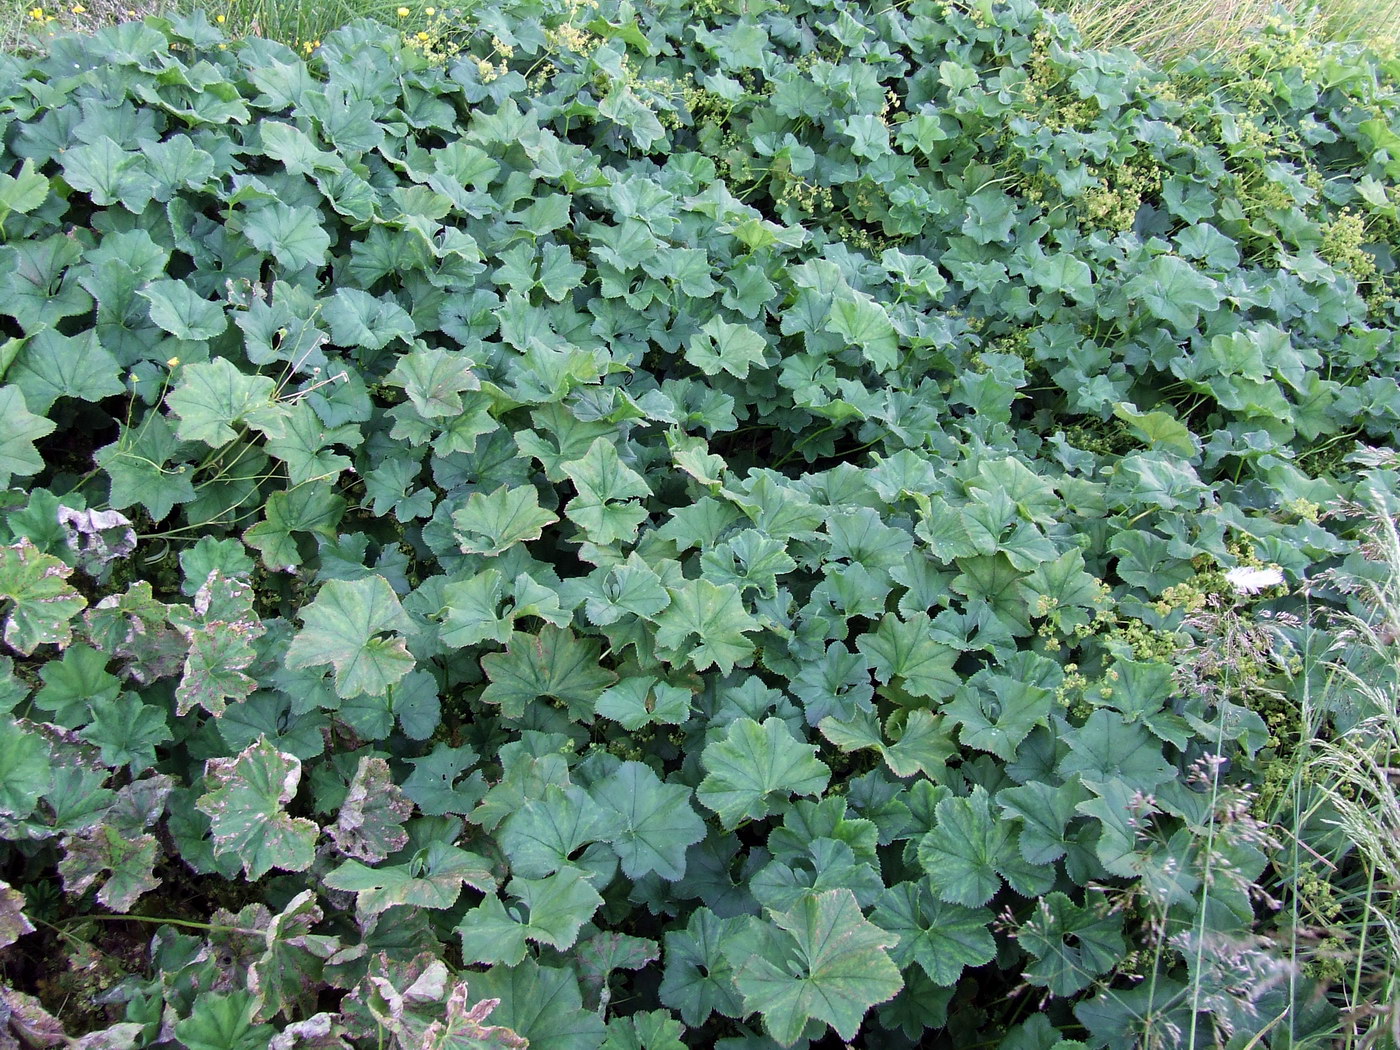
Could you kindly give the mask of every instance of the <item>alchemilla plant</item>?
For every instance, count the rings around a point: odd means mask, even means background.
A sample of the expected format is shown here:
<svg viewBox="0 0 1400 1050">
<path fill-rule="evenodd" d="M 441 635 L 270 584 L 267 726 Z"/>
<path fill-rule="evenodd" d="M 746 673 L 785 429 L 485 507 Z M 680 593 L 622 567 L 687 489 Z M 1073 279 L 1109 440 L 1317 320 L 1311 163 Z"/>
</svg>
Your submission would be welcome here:
<svg viewBox="0 0 1400 1050">
<path fill-rule="evenodd" d="M 226 36 L 202 17 L 125 24 L 0 58 L 0 482 L 7 483 L 0 549 L 0 825 L 1 1046 L 634 1050 L 977 1046 L 1011 1049 L 1322 1045 L 1390 975 L 1362 971 L 1338 929 L 1361 913 L 1358 895 L 1329 895 L 1362 865 L 1338 830 L 1348 799 L 1286 772 L 1311 735 L 1342 738 L 1393 702 L 1394 690 L 1320 691 L 1328 609 L 1361 614 L 1352 581 L 1377 578 L 1348 502 L 1393 507 L 1399 406 L 1395 237 L 1400 221 L 1400 64 L 1278 24 L 1247 54 L 1154 70 L 1127 53 L 1084 50 L 1069 22 L 1030 3 L 503 0 L 425 41 L 363 21 L 306 49 Z M 1305 815 L 1287 841 L 1276 818 L 1291 798 Z"/>
</svg>

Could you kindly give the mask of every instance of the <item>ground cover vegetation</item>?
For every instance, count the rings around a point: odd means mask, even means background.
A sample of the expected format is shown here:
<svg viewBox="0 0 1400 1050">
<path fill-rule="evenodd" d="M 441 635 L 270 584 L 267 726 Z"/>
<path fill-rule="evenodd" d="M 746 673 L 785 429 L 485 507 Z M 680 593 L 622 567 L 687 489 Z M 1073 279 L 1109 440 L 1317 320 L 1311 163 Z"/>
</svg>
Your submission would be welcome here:
<svg viewBox="0 0 1400 1050">
<path fill-rule="evenodd" d="M 1400 62 L 1277 21 L 1243 50 L 1157 70 L 1129 52 L 1087 49 L 1067 19 L 1030 4 L 549 1 L 488 5 L 431 31 L 355 21 L 304 47 L 227 34 L 204 14 L 112 26 L 0 58 L 0 482 L 7 483 L 0 549 L 0 878 L 0 1045 L 110 1047 L 676 1048 L 1378 1046 L 1394 1035 L 1400 932 L 1394 852 L 1400 486 L 1394 240 L 1400 217 Z"/>
</svg>

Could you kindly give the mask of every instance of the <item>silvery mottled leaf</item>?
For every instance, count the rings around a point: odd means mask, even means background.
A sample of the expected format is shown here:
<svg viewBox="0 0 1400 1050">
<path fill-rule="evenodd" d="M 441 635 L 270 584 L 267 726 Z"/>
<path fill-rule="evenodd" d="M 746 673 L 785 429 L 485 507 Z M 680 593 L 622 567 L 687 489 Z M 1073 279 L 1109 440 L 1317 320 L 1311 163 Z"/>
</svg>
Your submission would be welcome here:
<svg viewBox="0 0 1400 1050">
<path fill-rule="evenodd" d="M 25 898 L 21 892 L 12 888 L 8 883 L 0 881 L 0 949 L 6 948 L 23 935 L 34 932 L 34 927 L 24 914 Z"/>
<path fill-rule="evenodd" d="M 362 757 L 341 808 L 336 824 L 327 829 L 337 846 L 351 857 L 370 862 L 380 861 L 406 844 L 409 835 L 403 830 L 403 823 L 413 812 L 413 803 L 393 781 L 387 761 L 377 757 Z"/>
<path fill-rule="evenodd" d="M 66 527 L 66 540 L 68 547 L 78 556 L 78 566 L 90 575 L 98 575 L 104 567 L 116 560 L 129 556 L 136 549 L 136 534 L 129 519 L 118 511 L 78 510 L 60 505 L 58 512 L 59 523 Z"/>
<path fill-rule="evenodd" d="M 293 756 L 281 752 L 262 738 L 233 758 L 208 759 L 205 778 L 211 789 L 198 799 L 195 806 L 211 819 L 215 853 L 236 855 L 250 880 L 259 878 L 273 868 L 288 871 L 303 871 L 311 865 L 319 829 L 311 819 L 290 816 L 284 808 L 295 794 L 301 778 L 301 762 Z"/>
</svg>

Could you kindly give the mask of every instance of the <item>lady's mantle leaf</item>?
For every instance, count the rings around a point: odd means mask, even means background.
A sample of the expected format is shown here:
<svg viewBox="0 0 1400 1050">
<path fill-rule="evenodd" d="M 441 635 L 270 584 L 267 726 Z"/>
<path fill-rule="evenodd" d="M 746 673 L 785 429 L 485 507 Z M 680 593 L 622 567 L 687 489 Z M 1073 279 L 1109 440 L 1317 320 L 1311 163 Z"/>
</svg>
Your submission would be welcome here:
<svg viewBox="0 0 1400 1050">
<path fill-rule="evenodd" d="M 572 718 L 585 718 L 593 711 L 596 700 L 602 691 L 616 680 L 616 674 L 601 665 L 601 646 L 596 640 L 578 637 L 570 630 L 546 624 L 538 636 L 513 631 L 506 652 L 489 654 L 481 659 L 481 665 L 492 683 L 480 694 L 483 702 L 501 705 L 502 714 L 511 718 L 522 718 L 533 701 L 545 697 L 564 701 Z"/>
<path fill-rule="evenodd" d="M 357 913 L 362 920 L 394 906 L 404 904 L 433 909 L 448 909 L 456 902 L 464 883 L 480 891 L 491 893 L 497 884 L 486 860 L 478 855 L 441 842 L 435 842 L 409 862 L 388 867 L 372 868 L 352 859 L 324 875 L 323 884 L 333 889 L 352 891 L 357 894 Z"/>
<path fill-rule="evenodd" d="M 1146 793 L 1173 776 L 1174 769 L 1161 752 L 1161 744 L 1143 726 L 1127 722 L 1117 713 L 1101 709 L 1093 712 L 1083 725 L 1064 735 L 1071 751 L 1058 763 L 1057 772 L 1067 778 L 1078 772 L 1089 786 L 1116 779 Z"/>
<path fill-rule="evenodd" d="M 699 1026 L 716 1010 L 728 1016 L 739 1017 L 744 1013 L 741 999 L 732 981 L 733 967 L 722 951 L 723 945 L 740 927 L 744 921 L 741 917 L 721 918 L 707 907 L 701 907 L 692 912 L 685 930 L 673 930 L 665 935 L 665 969 L 659 993 L 662 1002 L 679 1012 L 686 1025 Z"/>
<path fill-rule="evenodd" d="M 265 376 L 243 374 L 225 358 L 219 358 L 209 363 L 197 363 L 185 367 L 178 384 L 167 398 L 167 404 L 180 419 L 175 431 L 181 439 L 202 442 L 217 448 L 237 438 L 234 424 L 246 422 L 270 436 L 279 437 L 285 433 L 284 419 L 287 409 L 275 401 L 276 383 Z"/>
<path fill-rule="evenodd" d="M 497 1007 L 498 1000 L 484 999 L 470 1006 L 467 982 L 459 982 L 454 988 L 446 1004 L 446 1019 L 433 1022 L 423 1033 L 421 1047 L 426 1050 L 525 1050 L 529 1045 L 527 1040 L 508 1028 L 500 1025 L 487 1025 L 483 1023 Z"/>
<path fill-rule="evenodd" d="M 1068 996 L 1086 988 L 1097 976 L 1107 971 L 1123 958 L 1127 948 L 1122 936 L 1123 915 L 1098 913 L 1092 906 L 1077 907 L 1064 893 L 1054 892 L 1041 899 L 1035 913 L 1018 931 L 1017 940 L 1033 958 L 1024 975 L 1031 983 L 1048 988 L 1053 995 Z"/>
<path fill-rule="evenodd" d="M 244 232 L 250 242 L 263 252 L 273 255 L 280 265 L 293 272 L 305 267 L 322 265 L 331 242 L 330 236 L 321 225 L 319 213 L 315 209 L 278 203 L 261 207 L 250 213 L 245 221 Z"/>
<path fill-rule="evenodd" d="M 206 763 L 206 780 L 214 787 L 196 801 L 196 807 L 211 819 L 215 855 L 229 854 L 241 860 L 248 879 L 257 880 L 274 867 L 286 871 L 305 871 L 313 862 L 319 827 L 310 819 L 290 817 L 283 808 L 296 792 L 301 776 L 301 762 L 294 756 L 280 752 L 263 737 L 233 758 L 214 758 Z"/>
<path fill-rule="evenodd" d="M 73 570 L 58 558 L 41 552 L 27 539 L 22 538 L 17 545 L 0 547 L 0 606 L 6 609 L 4 636 L 7 643 L 17 651 L 27 656 L 43 643 L 66 644 L 71 638 L 70 620 L 86 606 L 86 600 L 66 582 Z"/>
<path fill-rule="evenodd" d="M 401 357 L 386 379 L 387 383 L 402 388 L 419 413 L 426 419 L 460 415 L 463 410 L 462 393 L 479 389 L 481 384 L 472 369 L 473 361 L 464 355 L 450 353 L 439 348 L 425 348 Z"/>
<path fill-rule="evenodd" d="M 324 585 L 313 602 L 303 610 L 303 628 L 292 641 L 286 655 L 287 666 L 294 669 L 326 664 L 334 666 L 337 694 L 346 699 L 361 695 L 381 696 L 413 668 L 414 662 L 401 635 L 380 636 L 385 632 L 412 632 L 412 624 L 386 580 L 375 574 L 354 581 L 330 580 Z"/>
<path fill-rule="evenodd" d="M 56 426 L 52 421 L 32 413 L 27 408 L 24 396 L 17 386 L 0 386 L 0 484 L 8 484 L 12 475 L 27 476 L 39 472 L 44 466 L 34 447 L 34 441 L 51 433 Z"/>
<path fill-rule="evenodd" d="M 183 281 L 163 279 L 152 282 L 136 294 L 148 301 L 151 321 L 180 340 L 207 340 L 217 338 L 227 327 L 227 318 L 220 306 L 200 297 Z M 219 359 L 229 371 L 237 371 L 225 359 Z M 270 386 L 272 380 L 265 380 Z"/>
<path fill-rule="evenodd" d="M 0 722 L 0 816 L 27 817 L 42 794 L 48 790 L 52 780 L 50 751 L 44 739 L 23 729 L 20 724 L 11 719 Z"/>
<path fill-rule="evenodd" d="M 656 642 L 659 647 L 679 653 L 686 649 L 693 634 L 697 643 L 685 653 L 698 671 L 717 665 L 725 675 L 731 673 L 735 665 L 748 659 L 753 653 L 754 643 L 743 637 L 745 633 L 760 630 L 761 624 L 744 609 L 739 589 L 730 583 L 718 586 L 704 578 L 684 581 L 681 586 L 670 590 L 672 602 L 657 618 Z"/>
<path fill-rule="evenodd" d="M 961 684 L 961 678 L 952 670 L 959 654 L 957 650 L 933 640 L 931 618 L 922 611 L 904 621 L 892 613 L 886 613 L 875 632 L 860 635 L 855 644 L 869 660 L 879 681 L 885 684 L 900 678 L 904 689 L 915 696 L 934 697 L 951 697 Z"/>
<path fill-rule="evenodd" d="M 969 798 L 944 798 L 936 807 L 938 825 L 921 839 L 918 849 L 919 859 L 927 874 L 929 887 L 944 901 L 974 908 L 986 904 L 1001 887 L 1001 875 L 1020 894 L 1031 896 L 1045 892 L 1053 884 L 1055 872 L 1053 865 L 1041 866 L 1029 864 L 1019 852 L 1014 827 L 1007 821 L 991 813 L 990 799 L 985 789 L 978 785 Z"/>
<path fill-rule="evenodd" d="M 763 365 L 767 343 L 762 335 L 746 325 L 730 323 L 715 315 L 690 340 L 685 351 L 686 360 L 700 369 L 705 375 L 714 376 L 722 370 L 740 379 L 747 379 L 751 364 Z"/>
<path fill-rule="evenodd" d="M 620 856 L 623 870 L 629 878 L 638 879 L 652 871 L 671 882 L 684 876 L 686 848 L 705 838 L 705 825 L 690 804 L 691 789 L 683 785 L 663 782 L 650 767 L 640 762 L 628 761 L 592 789 L 593 798 L 615 819 L 616 832 L 608 840 Z"/>
<path fill-rule="evenodd" d="M 34 932 L 35 928 L 23 912 L 26 902 L 23 893 L 12 888 L 8 883 L 0 881 L 0 950 L 9 946 L 22 936 Z"/>
<path fill-rule="evenodd" d="M 493 1021 L 508 1028 L 528 1041 L 530 1047 L 552 1050 L 596 1050 L 602 1042 L 605 1032 L 604 1021 L 598 1013 L 584 1009 L 577 979 L 572 968 L 539 967 L 532 959 L 526 959 L 517 967 L 496 966 L 474 978 L 475 994 L 500 1002 L 491 1015 Z"/>
<path fill-rule="evenodd" d="M 253 590 L 248 581 L 214 570 L 198 590 L 192 607 L 174 606 L 169 619 L 190 644 L 182 679 L 176 690 L 177 714 L 183 716 L 198 705 L 216 716 L 225 709 L 227 701 L 245 700 L 257 687 L 256 681 L 243 672 L 253 663 L 256 656 L 253 644 L 266 630 L 253 608 Z"/>
<path fill-rule="evenodd" d="M 916 961 L 935 983 L 945 986 L 954 985 L 966 967 L 977 967 L 989 961 L 996 955 L 996 944 L 989 928 L 994 916 L 988 909 L 971 909 L 937 900 L 923 882 L 906 882 L 887 889 L 871 916 L 882 928 L 898 935 L 899 943 L 890 954 L 901 969 Z"/>
<path fill-rule="evenodd" d="M 401 825 L 412 814 L 413 804 L 392 780 L 387 761 L 379 757 L 362 757 L 341 808 L 337 822 L 329 831 L 337 846 L 350 856 L 367 861 L 379 861 L 406 845 L 409 837 Z"/>
<path fill-rule="evenodd" d="M 772 922 L 790 935 L 780 942 L 792 959 L 785 967 L 760 954 L 744 959 L 736 968 L 735 981 L 747 1010 L 761 1012 L 768 1034 L 785 1047 L 796 1043 L 812 1018 L 826 1022 L 846 1041 L 853 1039 L 869 1007 L 893 998 L 903 986 L 899 971 L 886 950 L 896 945 L 899 938 L 866 921 L 851 890 L 836 889 L 808 896 L 790 911 L 772 914 Z"/>
<path fill-rule="evenodd" d="M 464 960 L 517 965 L 523 960 L 526 939 L 564 951 L 573 946 L 584 923 L 588 922 L 603 902 L 584 869 L 567 866 L 543 879 L 513 878 L 505 891 L 519 902 L 508 911 L 497 896 L 488 896 L 477 908 L 467 912 L 457 930 L 462 939 Z"/>
<path fill-rule="evenodd" d="M 729 726 L 725 738 L 707 745 L 702 754 L 702 763 L 708 772 L 696 791 L 701 802 L 719 815 L 724 828 L 730 831 L 745 819 L 757 819 L 780 808 L 791 795 L 819 795 L 826 787 L 830 776 L 828 768 L 814 757 L 815 747 L 798 741 L 782 719 L 771 717 L 760 724 L 749 718 L 738 719 Z"/>
<path fill-rule="evenodd" d="M 540 507 L 537 490 L 530 486 L 510 488 L 504 485 L 488 495 L 478 492 L 472 493 L 464 506 L 452 513 L 454 533 L 463 552 L 469 554 L 497 555 L 518 542 L 539 539 L 544 527 L 558 521 L 558 516 Z"/>
<path fill-rule="evenodd" d="M 508 858 L 513 872 L 528 878 L 543 877 L 567 865 L 571 854 L 585 844 L 602 840 L 610 833 L 609 823 L 615 815 L 601 806 L 579 787 L 550 784 L 544 790 L 543 797 L 530 800 L 513 812 L 498 837 L 498 843 Z"/>
</svg>

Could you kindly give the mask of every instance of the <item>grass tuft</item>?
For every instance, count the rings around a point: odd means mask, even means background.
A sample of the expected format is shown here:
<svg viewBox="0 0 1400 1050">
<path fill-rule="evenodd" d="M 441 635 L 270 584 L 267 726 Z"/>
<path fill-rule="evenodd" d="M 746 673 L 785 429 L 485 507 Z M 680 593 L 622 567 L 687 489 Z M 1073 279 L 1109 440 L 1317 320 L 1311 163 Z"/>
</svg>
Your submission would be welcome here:
<svg viewBox="0 0 1400 1050">
<path fill-rule="evenodd" d="M 1181 0 L 1048 0 L 1044 6 L 1067 14 L 1078 27 L 1089 47 L 1109 49 L 1126 46 L 1150 62 L 1168 66 L 1190 55 L 1204 53 L 1222 57 L 1247 52 L 1263 28 L 1280 15 L 1310 23 L 1311 35 L 1322 41 L 1367 43 L 1379 49 L 1393 48 L 1400 35 L 1400 0 Z"/>
</svg>

